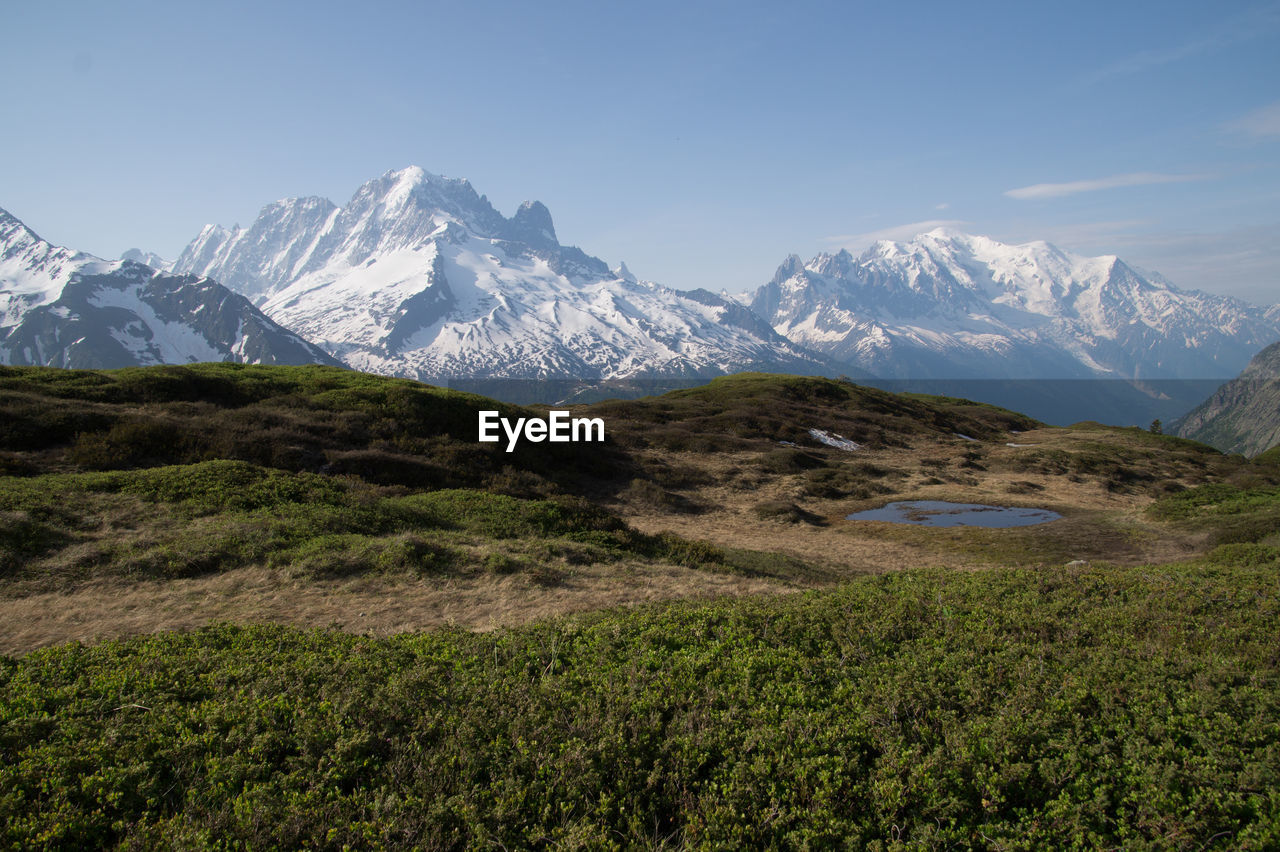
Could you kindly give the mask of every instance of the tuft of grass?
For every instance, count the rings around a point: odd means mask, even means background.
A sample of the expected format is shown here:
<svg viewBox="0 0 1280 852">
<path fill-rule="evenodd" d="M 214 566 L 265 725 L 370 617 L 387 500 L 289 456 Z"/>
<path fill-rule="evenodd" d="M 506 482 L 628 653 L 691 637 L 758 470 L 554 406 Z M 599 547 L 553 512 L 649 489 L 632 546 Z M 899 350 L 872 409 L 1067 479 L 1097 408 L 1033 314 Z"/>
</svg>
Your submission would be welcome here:
<svg viewBox="0 0 1280 852">
<path fill-rule="evenodd" d="M 892 489 L 874 480 L 887 475 L 888 471 L 869 464 L 862 463 L 809 471 L 805 478 L 804 493 L 811 496 L 832 499 L 848 498 L 859 499 L 867 499 L 878 494 L 889 493 Z"/>
<path fill-rule="evenodd" d="M 702 511 L 703 507 L 682 495 L 667 490 L 657 483 L 646 479 L 634 479 L 628 487 L 620 496 L 634 504 L 651 509 L 682 514 L 695 514 Z"/>
<path fill-rule="evenodd" d="M 804 523 L 812 525 L 825 525 L 824 519 L 820 516 L 806 510 L 791 502 L 783 500 L 771 500 L 760 503 L 752 508 L 757 517 L 766 520 L 779 520 L 788 523 Z"/>
<path fill-rule="evenodd" d="M 22 511 L 0 511 L 0 577 L 17 571 L 25 561 L 43 554 L 70 541 L 69 533 L 58 526 L 44 521 L 33 519 L 29 513 Z"/>
<path fill-rule="evenodd" d="M 420 577 L 447 572 L 460 561 L 461 555 L 454 549 L 416 533 L 400 533 L 389 536 L 374 536 L 347 533 L 324 535 L 305 541 L 290 549 L 270 554 L 268 562 L 289 567 L 303 575 L 321 579 L 327 579 L 370 574 L 403 574 Z"/>
</svg>

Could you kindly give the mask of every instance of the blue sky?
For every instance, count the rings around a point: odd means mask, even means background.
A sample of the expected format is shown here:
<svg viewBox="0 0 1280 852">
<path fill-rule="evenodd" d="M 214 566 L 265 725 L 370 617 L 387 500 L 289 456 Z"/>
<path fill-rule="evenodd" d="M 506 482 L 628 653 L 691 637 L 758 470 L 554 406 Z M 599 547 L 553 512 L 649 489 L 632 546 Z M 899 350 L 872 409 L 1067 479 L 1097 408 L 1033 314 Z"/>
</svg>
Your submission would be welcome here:
<svg viewBox="0 0 1280 852">
<path fill-rule="evenodd" d="M 410 164 L 470 182 L 508 216 L 526 198 L 549 206 L 561 240 L 671 287 L 742 291 L 765 282 L 786 255 L 862 248 L 879 236 L 903 239 L 939 223 L 1009 241 L 1043 239 L 1089 254 L 1117 254 L 1180 285 L 1280 303 L 1280 2 L 976 3 L 515 2 L 297 3 L 76 2 L 0 0 L 0 204 L 51 241 L 111 258 L 134 245 L 173 258 L 206 222 L 249 224 L 263 204 L 288 195 L 324 195 L 341 204 L 367 179 Z"/>
</svg>

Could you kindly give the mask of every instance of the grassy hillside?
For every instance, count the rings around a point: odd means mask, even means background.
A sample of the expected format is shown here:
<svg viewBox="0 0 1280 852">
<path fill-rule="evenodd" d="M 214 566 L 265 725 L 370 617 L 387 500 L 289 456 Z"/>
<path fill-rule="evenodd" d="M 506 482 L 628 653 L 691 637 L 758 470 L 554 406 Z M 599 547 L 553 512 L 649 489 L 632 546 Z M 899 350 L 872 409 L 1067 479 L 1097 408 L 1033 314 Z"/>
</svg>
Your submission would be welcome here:
<svg viewBox="0 0 1280 852">
<path fill-rule="evenodd" d="M 598 403 L 581 411 L 606 420 L 606 445 L 525 444 L 515 453 L 475 442 L 478 409 L 535 414 L 462 393 L 333 369 L 198 365 L 115 371 L 0 368 L 0 637 L 0 781 L 0 826 L 10 848 L 730 848 L 1270 848 L 1280 844 L 1280 531 L 1280 467 L 1270 453 L 1250 462 L 1180 438 L 1084 423 L 1063 430 L 968 400 L 895 395 L 826 379 L 745 374 L 650 399 Z M 1051 507 L 1063 520 L 1024 529 L 929 528 L 845 521 L 848 513 L 903 498 Z"/>
<path fill-rule="evenodd" d="M 911 436 L 953 436 L 956 432 L 989 437 L 1015 429 L 1030 429 L 1040 424 L 1030 418 L 988 405 L 944 397 L 904 396 L 826 378 L 745 373 L 711 380 L 707 385 L 639 400 L 599 403 L 591 407 L 592 413 L 618 423 L 615 433 L 624 445 L 654 446 L 672 451 L 693 450 L 713 452 L 752 447 L 754 440 L 785 441 L 818 448 L 822 446 L 809 433 L 810 428 L 830 431 L 870 447 L 900 446 Z"/>
<path fill-rule="evenodd" d="M 764 453 L 773 465 L 780 439 L 821 447 L 807 432 L 812 425 L 841 430 L 878 446 L 901 445 L 905 436 L 966 429 L 983 435 L 1008 424 L 1032 425 L 1015 414 L 948 400 L 931 405 L 824 379 L 746 375 L 643 402 L 601 404 L 588 412 L 607 420 L 609 441 L 588 446 L 522 442 L 510 453 L 502 445 L 477 442 L 477 413 L 495 407 L 508 418 L 538 414 L 473 395 L 332 368 L 202 364 L 112 371 L 0 368 L 0 512 L 7 523 L 0 535 L 0 571 L 8 582 L 0 595 L 11 595 L 109 577 L 127 580 L 187 578 L 255 565 L 284 568 L 301 577 L 324 578 L 391 572 L 415 577 L 526 571 L 548 583 L 566 564 L 613 562 L 624 556 L 727 569 L 760 568 L 762 561 L 658 534 L 641 534 L 598 505 L 638 498 L 688 508 L 694 504 L 663 488 L 672 482 L 667 457 L 677 445 Z"/>
<path fill-rule="evenodd" d="M 270 627 L 232 627 L 43 651 L 0 665 L 0 812 L 5 841 L 17 848 L 539 848 L 1045 848 L 1264 849 L 1280 844 L 1280 678 L 1274 638 L 1280 631 L 1275 549 L 1248 565 L 1213 560 L 1168 568 L 895 573 L 826 592 L 581 617 L 491 634 L 441 632 L 380 639 Z"/>
<path fill-rule="evenodd" d="M 477 411 L 498 408 L 507 417 L 526 416 L 532 412 L 473 395 L 400 380 L 322 366 L 278 367 L 218 363 L 102 371 L 69 371 L 46 368 L 0 367 L 0 466 L 0 471 L 22 474 L 52 470 L 104 470 L 191 463 L 213 459 L 235 459 L 283 470 L 353 475 L 377 484 L 427 488 L 469 486 L 549 491 L 561 483 L 617 474 L 620 458 L 606 448 L 583 455 L 562 444 L 522 445 L 510 454 L 496 444 L 477 444 Z"/>
<path fill-rule="evenodd" d="M 1245 485 L 1263 469 L 1182 439 L 1087 424 L 1052 430 L 1013 412 L 964 400 L 894 394 L 823 378 L 745 374 L 653 398 L 599 403 L 579 411 L 606 421 L 607 442 L 585 445 L 520 442 L 515 451 L 477 440 L 477 412 L 494 407 L 510 418 L 538 413 L 469 394 L 331 368 L 202 364 L 112 371 L 0 367 L 0 616 L 0 649 L 19 650 L 64 639 L 126 634 L 147 624 L 116 628 L 105 602 L 68 619 L 65 593 L 103 602 L 134 593 L 137 612 L 147 612 L 146 596 L 184 588 L 186 615 L 152 619 L 155 626 L 194 627 L 215 617 L 331 623 L 384 633 L 453 621 L 478 626 L 563 611 L 670 597 L 816 586 L 900 566 L 1062 563 L 1083 558 L 1130 562 L 1201 552 L 1204 534 L 1143 515 L 1142 508 L 1161 495 L 1215 480 Z M 1041 505 L 1068 516 L 1055 526 L 1025 530 L 929 530 L 842 522 L 845 514 L 890 500 L 916 498 Z M 363 598 L 385 593 L 434 615 L 377 621 L 384 607 Z M 293 603 L 320 588 L 328 601 L 322 608 L 262 608 L 263 584 Z M 236 606 L 221 609 L 196 603 L 226 599 L 227 583 L 259 589 L 235 592 Z M 492 603 L 483 618 L 452 598 Z M 824 445 L 823 437 L 857 442 L 857 451 Z M 347 598 L 364 622 L 340 614 Z"/>
</svg>

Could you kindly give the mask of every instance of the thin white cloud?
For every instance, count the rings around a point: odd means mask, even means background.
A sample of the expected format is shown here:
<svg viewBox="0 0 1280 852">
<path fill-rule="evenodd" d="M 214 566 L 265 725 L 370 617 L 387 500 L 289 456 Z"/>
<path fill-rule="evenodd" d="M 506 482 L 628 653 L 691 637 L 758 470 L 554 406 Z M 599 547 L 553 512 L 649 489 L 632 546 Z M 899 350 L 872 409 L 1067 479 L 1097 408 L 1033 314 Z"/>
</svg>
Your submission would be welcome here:
<svg viewBox="0 0 1280 852">
<path fill-rule="evenodd" d="M 1211 54 L 1226 49 L 1232 45 L 1266 35 L 1280 28 L 1280 12 L 1274 8 L 1254 8 L 1226 20 L 1200 37 L 1184 43 L 1163 48 L 1140 51 L 1093 72 L 1083 79 L 1084 84 L 1093 85 L 1114 77 L 1136 74 L 1203 54 Z"/>
<path fill-rule="evenodd" d="M 948 209 L 951 204 L 943 202 L 945 203 L 940 203 L 935 206 L 935 209 L 941 211 Z"/>
<path fill-rule="evenodd" d="M 1280 100 L 1252 111 L 1239 119 L 1228 124 L 1226 128 L 1256 138 L 1275 137 L 1280 136 Z"/>
<path fill-rule="evenodd" d="M 858 234 L 829 236 L 821 241 L 826 244 L 851 249 L 862 249 L 880 240 L 902 241 L 909 240 L 918 235 L 939 228 L 958 228 L 970 223 L 963 220 L 946 220 L 936 219 L 899 225 L 870 232 Z"/>
<path fill-rule="evenodd" d="M 1087 85 L 1097 84 L 1113 77 L 1135 74 L 1204 53 L 1211 53 L 1245 37 L 1227 33 L 1219 33 L 1206 38 L 1160 50 L 1149 50 L 1136 53 L 1087 75 L 1084 81 Z"/>
<path fill-rule="evenodd" d="M 1124 187 L 1196 181 L 1210 179 L 1213 175 L 1203 174 L 1175 175 L 1149 172 L 1139 172 L 1111 176 L 1102 178 L 1061 183 L 1041 183 L 1005 191 L 1004 195 L 1015 199 L 1024 200 L 1061 197 L 1080 193 Z"/>
</svg>

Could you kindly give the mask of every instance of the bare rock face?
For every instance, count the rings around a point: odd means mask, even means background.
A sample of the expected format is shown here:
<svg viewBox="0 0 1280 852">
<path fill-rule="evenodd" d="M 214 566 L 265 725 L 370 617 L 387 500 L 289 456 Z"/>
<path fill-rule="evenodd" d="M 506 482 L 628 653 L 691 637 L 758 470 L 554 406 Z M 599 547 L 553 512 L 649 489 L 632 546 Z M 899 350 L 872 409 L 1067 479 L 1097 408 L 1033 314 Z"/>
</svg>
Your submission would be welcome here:
<svg viewBox="0 0 1280 852">
<path fill-rule="evenodd" d="M 1210 398 L 1182 418 L 1173 428 L 1177 435 L 1201 441 L 1229 453 L 1241 453 L 1251 458 L 1280 443 L 1280 342 L 1263 349 L 1254 357 L 1239 377 L 1222 385 Z"/>
</svg>

